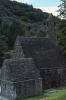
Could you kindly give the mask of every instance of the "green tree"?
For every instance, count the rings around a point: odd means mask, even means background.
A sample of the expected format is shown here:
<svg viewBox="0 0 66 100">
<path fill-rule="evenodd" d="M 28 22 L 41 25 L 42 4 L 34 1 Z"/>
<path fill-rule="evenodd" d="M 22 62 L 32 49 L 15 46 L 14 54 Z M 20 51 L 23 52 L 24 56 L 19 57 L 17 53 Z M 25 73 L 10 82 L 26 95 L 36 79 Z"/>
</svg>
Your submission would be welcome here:
<svg viewBox="0 0 66 100">
<path fill-rule="evenodd" d="M 61 0 L 61 4 L 59 6 L 59 11 L 58 9 L 59 13 L 59 16 L 61 16 L 61 18 L 66 18 L 66 0 Z"/>
<path fill-rule="evenodd" d="M 66 55 L 66 20 L 62 20 L 59 28 L 59 42 L 62 47 L 63 47 L 65 53 Z"/>
</svg>

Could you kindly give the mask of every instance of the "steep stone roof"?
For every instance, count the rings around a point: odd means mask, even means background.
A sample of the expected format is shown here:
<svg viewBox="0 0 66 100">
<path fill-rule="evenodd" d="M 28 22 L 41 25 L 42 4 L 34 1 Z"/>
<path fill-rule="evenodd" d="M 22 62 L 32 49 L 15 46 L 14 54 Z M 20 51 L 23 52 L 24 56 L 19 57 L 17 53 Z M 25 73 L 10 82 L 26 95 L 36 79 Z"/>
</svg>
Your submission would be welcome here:
<svg viewBox="0 0 66 100">
<path fill-rule="evenodd" d="M 21 37 L 17 36 L 14 46 L 13 50 L 11 51 L 12 59 L 15 59 L 24 58 L 24 55 L 23 50 L 21 44 L 20 38 Z"/>
<path fill-rule="evenodd" d="M 43 68 L 47 68 L 62 67 L 66 67 L 66 63 L 62 49 L 57 45 L 54 44 L 54 42 L 53 44 L 51 40 L 47 38 L 43 38 L 39 37 L 40 38 L 34 37 L 30 38 L 26 37 L 21 37 L 20 41 L 21 39 L 21 43 L 25 57 L 28 57 L 26 58 L 31 57 L 32 57 L 37 67 L 42 69 Z"/>
</svg>

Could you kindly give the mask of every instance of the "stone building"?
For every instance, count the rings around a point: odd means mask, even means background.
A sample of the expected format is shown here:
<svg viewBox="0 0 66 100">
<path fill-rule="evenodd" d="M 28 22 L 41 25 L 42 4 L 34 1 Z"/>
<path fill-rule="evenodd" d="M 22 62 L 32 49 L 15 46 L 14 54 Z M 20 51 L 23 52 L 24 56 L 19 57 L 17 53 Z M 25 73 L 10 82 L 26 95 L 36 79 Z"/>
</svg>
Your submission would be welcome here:
<svg viewBox="0 0 66 100">
<path fill-rule="evenodd" d="M 14 49 L 15 50 L 11 51 L 12 57 L 11 59 L 8 59 L 4 61 L 2 69 L 1 80 L 2 78 L 1 85 L 1 95 L 6 97 L 10 99 L 11 100 L 15 99 L 16 98 L 24 97 L 29 96 L 34 96 L 40 94 L 42 91 L 42 80 L 40 74 L 40 72 L 34 63 L 33 59 L 30 57 L 27 58 L 25 57 L 24 56 L 23 50 L 20 43 L 20 37 L 17 37 L 14 47 Z"/>
<path fill-rule="evenodd" d="M 62 49 L 57 45 L 52 42 L 49 38 L 45 38 L 39 37 L 40 38 L 34 37 L 22 37 L 18 36 L 15 43 L 13 52 L 11 50 L 12 58 L 10 59 L 8 59 L 4 61 L 2 69 L 2 73 L 1 90 L 1 94 L 13 100 L 13 98 L 15 98 L 29 96 L 37 95 L 41 93 L 42 89 L 44 89 L 56 87 L 64 85 L 66 85 L 66 63 Z"/>
<path fill-rule="evenodd" d="M 1 85 L 1 95 L 3 95 L 11 99 L 12 100 L 16 98 L 28 96 L 32 96 L 40 94 L 44 89 L 52 88 L 64 85 L 66 85 L 66 60 L 64 56 L 63 50 L 62 49 L 58 44 L 57 39 L 56 28 L 54 27 L 56 23 L 55 23 L 52 15 L 51 14 L 47 20 L 47 26 L 48 36 L 44 38 L 45 37 L 25 37 L 17 36 L 17 37 L 13 50 L 11 51 L 11 55 L 12 55 L 11 59 L 8 59 L 4 61 L 2 69 L 1 80 L 2 78 Z M 52 27 L 53 25 L 53 29 Z"/>
<path fill-rule="evenodd" d="M 52 41 L 52 43 L 53 41 L 56 45 L 58 41 L 57 40 L 58 28 L 59 19 L 58 19 L 54 16 L 51 14 L 49 14 L 49 16 L 46 23 L 47 23 L 47 30 L 48 36 Z"/>
<path fill-rule="evenodd" d="M 41 77 L 42 77 L 42 88 L 45 89 L 54 87 L 61 86 L 65 84 L 66 84 L 66 60 L 64 56 L 64 54 L 62 48 L 58 45 L 57 45 L 48 38 L 41 38 L 43 37 L 36 38 L 38 37 L 31 38 L 25 37 L 21 37 L 21 44 L 23 49 L 24 55 L 26 58 L 31 57 L 32 57 L 34 61 L 37 68 L 39 69 Z"/>
</svg>

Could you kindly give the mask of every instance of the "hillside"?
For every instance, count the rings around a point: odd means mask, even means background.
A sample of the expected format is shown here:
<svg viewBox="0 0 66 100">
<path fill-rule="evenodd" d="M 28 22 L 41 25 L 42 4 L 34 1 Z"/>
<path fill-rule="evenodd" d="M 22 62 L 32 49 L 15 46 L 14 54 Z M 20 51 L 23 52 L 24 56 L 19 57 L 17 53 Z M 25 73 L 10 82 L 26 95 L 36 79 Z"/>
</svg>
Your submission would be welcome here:
<svg viewBox="0 0 66 100">
<path fill-rule="evenodd" d="M 28 36 L 29 37 L 31 36 L 44 37 L 48 35 L 48 30 L 49 26 L 47 26 L 47 19 L 48 19 L 50 14 L 49 14 L 45 12 L 43 12 L 39 9 L 33 8 L 33 6 L 31 5 L 26 4 L 22 3 L 19 3 L 15 1 L 5 0 L 0 0 L 0 63 L 1 65 L 3 58 L 4 60 L 4 52 L 8 52 L 7 51 L 12 49 L 13 45 L 15 39 L 17 34 L 24 36 Z M 59 19 L 54 16 L 53 17 L 52 21 L 56 24 L 53 26 L 52 24 L 52 29 L 54 29 L 54 26 L 55 28 L 59 20 Z M 52 31 L 51 29 L 51 33 L 53 33 Z"/>
</svg>

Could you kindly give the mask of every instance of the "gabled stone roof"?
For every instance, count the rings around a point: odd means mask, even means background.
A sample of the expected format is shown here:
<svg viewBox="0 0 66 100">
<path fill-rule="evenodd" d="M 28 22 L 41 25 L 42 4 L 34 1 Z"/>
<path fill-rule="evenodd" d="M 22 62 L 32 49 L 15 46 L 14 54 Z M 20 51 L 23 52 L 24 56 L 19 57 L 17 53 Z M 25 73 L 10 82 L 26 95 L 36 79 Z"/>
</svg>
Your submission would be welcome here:
<svg viewBox="0 0 66 100">
<path fill-rule="evenodd" d="M 15 59 L 24 58 L 24 55 L 23 50 L 21 44 L 20 38 L 21 37 L 17 36 L 14 46 L 13 50 L 11 51 L 12 59 Z"/>
<path fill-rule="evenodd" d="M 52 68 L 57 67 L 55 68 L 60 67 L 66 67 L 66 62 L 64 56 L 64 54 L 62 50 L 59 46 L 54 44 L 55 43 L 51 42 L 53 41 L 47 38 L 43 38 L 39 37 L 40 38 L 34 37 L 30 38 L 26 37 L 21 37 L 20 41 L 21 39 L 21 43 L 25 57 L 28 57 L 26 58 L 31 57 L 32 57 L 37 67 L 42 69 L 43 68 Z"/>
</svg>

